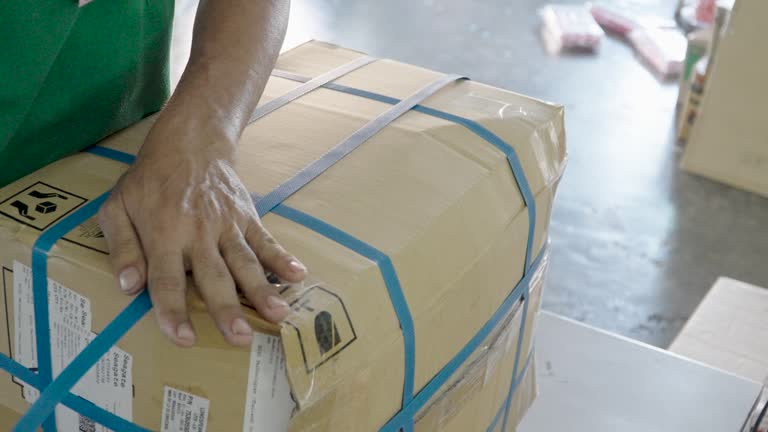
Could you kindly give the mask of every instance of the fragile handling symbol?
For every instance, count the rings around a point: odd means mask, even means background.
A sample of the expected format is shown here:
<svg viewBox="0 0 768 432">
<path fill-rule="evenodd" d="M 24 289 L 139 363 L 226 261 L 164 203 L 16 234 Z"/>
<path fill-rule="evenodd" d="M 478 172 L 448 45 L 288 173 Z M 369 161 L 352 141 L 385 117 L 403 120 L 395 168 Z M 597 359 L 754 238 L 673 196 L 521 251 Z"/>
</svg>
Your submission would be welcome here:
<svg viewBox="0 0 768 432">
<path fill-rule="evenodd" d="M 33 197 L 41 199 L 50 198 L 59 198 L 65 200 L 69 199 L 67 198 L 69 197 L 56 193 L 45 193 L 34 190 L 33 191 L 28 193 L 28 195 Z"/>
<path fill-rule="evenodd" d="M 29 215 L 29 206 L 21 201 L 17 200 L 13 202 L 12 201 L 11 206 L 17 209 L 19 215 L 29 220 L 35 220 L 35 218 Z"/>
<path fill-rule="evenodd" d="M 37 219 L 29 214 L 29 206 L 25 203 L 19 200 L 16 200 L 10 205 L 18 210 L 19 215 L 29 220 L 34 220 Z M 39 203 L 35 206 L 35 211 L 42 214 L 46 214 L 54 212 L 57 210 L 57 205 L 50 201 L 46 201 Z M 45 193 L 35 190 L 28 193 L 29 196 L 40 199 L 55 198 L 65 200 L 69 197 L 56 193 Z"/>
<path fill-rule="evenodd" d="M 0 214 L 28 226 L 41 231 L 46 229 L 56 222 L 88 201 L 88 199 L 71 192 L 63 190 L 41 181 L 37 181 L 0 202 Z"/>
</svg>

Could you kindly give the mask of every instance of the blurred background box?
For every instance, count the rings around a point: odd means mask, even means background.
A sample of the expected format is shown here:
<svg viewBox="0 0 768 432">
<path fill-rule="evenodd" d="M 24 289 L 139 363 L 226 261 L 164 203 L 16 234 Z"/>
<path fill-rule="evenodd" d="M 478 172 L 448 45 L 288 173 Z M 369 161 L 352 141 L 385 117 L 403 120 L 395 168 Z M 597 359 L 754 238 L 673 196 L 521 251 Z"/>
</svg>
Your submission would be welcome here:
<svg viewBox="0 0 768 432">
<path fill-rule="evenodd" d="M 764 46 L 765 34 L 763 18 L 768 17 L 768 2 L 757 0 L 739 0 L 735 5 L 719 46 L 716 61 L 712 64 L 698 116 L 685 149 L 681 165 L 684 170 L 768 197 L 768 127 L 765 104 L 768 99 L 768 86 L 766 82 L 766 71 L 768 60 Z"/>
</svg>

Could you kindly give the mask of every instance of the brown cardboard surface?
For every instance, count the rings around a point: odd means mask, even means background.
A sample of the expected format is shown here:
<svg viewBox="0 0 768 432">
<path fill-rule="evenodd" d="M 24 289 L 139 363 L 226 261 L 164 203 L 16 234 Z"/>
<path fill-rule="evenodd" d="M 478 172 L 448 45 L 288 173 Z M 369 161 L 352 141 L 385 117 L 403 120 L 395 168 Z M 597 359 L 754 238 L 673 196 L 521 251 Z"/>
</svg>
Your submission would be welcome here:
<svg viewBox="0 0 768 432">
<path fill-rule="evenodd" d="M 669 350 L 676 353 L 740 376 L 761 382 L 768 378 L 768 323 L 765 319 L 768 308 L 768 289 L 759 287 L 725 277 L 720 277 L 699 305 L 694 313 L 670 346 Z"/>
<path fill-rule="evenodd" d="M 376 247 L 392 259 L 414 320 L 416 340 L 415 389 L 420 390 L 480 329 L 521 278 L 529 220 L 524 205 L 504 154 L 462 126 L 416 112 L 408 112 L 291 197 L 285 204 L 310 214 Z M 248 312 L 253 324 L 281 333 L 292 392 L 300 409 L 292 421 L 291 430 L 376 430 L 400 409 L 404 371 L 402 334 L 377 264 L 304 227 L 271 213 L 263 221 L 272 234 L 310 268 L 310 280 L 283 293 L 295 309 L 280 329 L 262 323 L 253 311 Z M 153 430 L 159 430 L 164 386 L 168 385 L 211 400 L 208 431 L 241 430 L 250 356 L 249 350 L 229 347 L 223 340 L 192 290 L 192 321 L 198 333 L 198 345 L 190 349 L 175 348 L 162 337 L 150 313 L 117 344 L 133 356 L 134 422 Z M 253 192 L 265 194 L 382 112 L 390 105 L 320 88 L 248 126 L 242 137 L 237 169 L 245 185 Z M 538 205 L 533 256 L 543 249 L 554 191 L 565 161 L 562 107 L 465 80 L 448 86 L 423 104 L 476 121 L 515 147 Z M 48 277 L 91 299 L 94 331 L 98 332 L 131 300 L 117 293 L 103 242 L 92 220 L 57 243 L 50 253 Z M 78 154 L 45 168 L 0 190 L 0 203 L 22 197 L 31 188 L 55 188 L 70 197 L 70 207 L 108 191 L 126 166 L 91 154 Z M 382 59 L 340 78 L 339 83 L 403 99 L 440 75 L 435 72 Z M 282 54 L 277 68 L 312 78 L 362 55 L 357 52 L 314 41 Z M 483 409 L 463 409 L 449 420 L 462 425 L 482 423 L 483 430 L 506 394 L 514 359 L 506 352 L 497 359 L 499 379 L 481 389 L 467 386 L 466 405 L 481 404 Z M 0 265 L 12 270 L 14 260 L 30 265 L 31 245 L 55 213 L 31 224 L 0 215 Z M 149 118 L 105 140 L 102 145 L 135 154 L 154 119 Z M 340 340 L 323 353 L 314 336 L 317 313 L 330 312 Z M 13 392 L 11 380 L 0 380 L 0 404 L 22 413 L 29 405 Z M 281 78 L 270 79 L 262 104 L 299 85 Z M 528 317 L 531 324 L 541 295 L 532 296 Z M 526 326 L 524 347 L 529 350 L 532 325 Z M 10 308 L 4 320 L 12 325 L 14 308 Z M 7 354 L 9 342 L 0 348 Z"/>
<path fill-rule="evenodd" d="M 761 44 L 766 35 L 764 26 L 756 17 L 768 15 L 768 3 L 760 0 L 739 0 L 735 5 L 727 28 L 722 37 L 715 62 L 708 76 L 702 103 L 683 156 L 682 167 L 687 171 L 763 195 L 768 197 L 768 124 L 765 120 L 765 104 L 768 99 L 768 88 L 765 71 L 768 67 L 768 59 Z"/>
<path fill-rule="evenodd" d="M 5 431 L 10 431 L 14 425 L 18 420 L 20 418 L 20 414 L 10 409 L 0 405 L 0 430 Z M 5 374 L 0 372 L 0 379 L 11 379 Z"/>
<path fill-rule="evenodd" d="M 519 302 L 500 323 L 466 362 L 464 366 L 449 380 L 416 417 L 415 431 L 462 431 L 473 430 L 481 426 L 488 427 L 499 409 L 504 405 L 512 378 L 522 316 L 522 302 Z M 530 287 L 529 317 L 536 316 L 542 293 L 543 281 L 541 277 L 534 277 Z M 521 371 L 529 353 L 524 348 L 520 355 L 520 367 Z M 522 390 L 523 398 L 532 400 L 533 395 L 530 391 Z M 536 276 L 543 275 L 546 270 L 547 262 L 545 261 Z M 514 416 L 514 427 L 525 411 Z M 529 334 L 531 321 L 527 321 L 525 335 Z M 528 381 L 531 367 L 523 379 Z"/>
</svg>

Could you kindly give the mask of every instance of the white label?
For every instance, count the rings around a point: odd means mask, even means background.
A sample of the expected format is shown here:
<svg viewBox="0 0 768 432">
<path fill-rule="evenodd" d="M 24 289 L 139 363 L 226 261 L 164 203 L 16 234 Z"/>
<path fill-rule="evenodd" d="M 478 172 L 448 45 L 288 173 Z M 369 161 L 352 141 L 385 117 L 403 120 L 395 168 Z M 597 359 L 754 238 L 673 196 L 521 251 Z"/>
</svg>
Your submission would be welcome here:
<svg viewBox="0 0 768 432">
<path fill-rule="evenodd" d="M 33 369 L 37 368 L 37 361 L 35 327 L 31 269 L 15 261 L 13 270 L 14 282 L 13 288 L 14 292 L 14 349 L 13 356 L 16 361 L 28 368 Z M 20 380 L 14 379 L 23 385 L 23 398 L 33 404 L 39 396 L 39 392 L 35 389 Z"/>
<path fill-rule="evenodd" d="M 97 336 L 91 332 L 92 314 L 90 300 L 54 281 L 48 279 L 48 295 L 51 343 L 52 374 L 54 378 Z M 132 356 L 119 348 L 113 346 L 80 380 L 73 388 L 72 392 L 127 420 L 132 421 Z M 37 359 L 35 329 L 35 318 L 31 268 L 14 261 L 15 359 L 24 366 L 31 368 L 37 367 Z M 56 407 L 57 429 L 62 430 L 105 432 L 110 430 L 62 406 Z M 26 401 L 34 402 L 40 393 L 33 388 L 25 385 L 22 392 Z"/>
<path fill-rule="evenodd" d="M 246 396 L 245 414 L 243 428 L 243 432 L 284 432 L 288 430 L 288 426 L 295 404 L 291 397 L 289 383 L 287 379 L 284 357 L 279 337 L 255 332 L 251 348 L 248 385 Z"/>
<path fill-rule="evenodd" d="M 207 428 L 207 424 L 209 408 L 209 400 L 171 387 L 165 386 L 162 415 L 163 415 L 162 421 L 161 432 L 205 432 Z"/>
</svg>

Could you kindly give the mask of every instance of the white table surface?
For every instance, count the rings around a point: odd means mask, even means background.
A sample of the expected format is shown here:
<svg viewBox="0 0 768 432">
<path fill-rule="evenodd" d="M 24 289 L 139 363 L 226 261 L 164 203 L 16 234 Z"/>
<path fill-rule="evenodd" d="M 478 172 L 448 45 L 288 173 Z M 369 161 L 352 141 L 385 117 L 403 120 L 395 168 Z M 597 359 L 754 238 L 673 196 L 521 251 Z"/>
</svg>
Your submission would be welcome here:
<svg viewBox="0 0 768 432">
<path fill-rule="evenodd" d="M 739 432 L 761 389 L 761 384 L 684 358 L 666 351 L 590 327 L 547 312 L 542 312 L 538 318 L 536 333 L 536 360 L 539 395 L 519 427 L 518 432 L 708 432 Z"/>
</svg>

